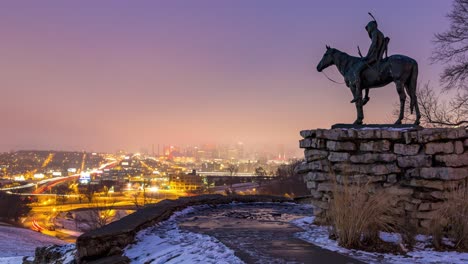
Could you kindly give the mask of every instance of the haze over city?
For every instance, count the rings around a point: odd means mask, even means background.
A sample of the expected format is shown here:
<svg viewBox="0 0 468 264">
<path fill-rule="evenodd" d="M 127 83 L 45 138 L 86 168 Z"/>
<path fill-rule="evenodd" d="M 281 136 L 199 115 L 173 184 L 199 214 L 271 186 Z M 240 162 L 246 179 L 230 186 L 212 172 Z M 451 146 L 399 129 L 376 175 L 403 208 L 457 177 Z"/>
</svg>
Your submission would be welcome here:
<svg viewBox="0 0 468 264">
<path fill-rule="evenodd" d="M 138 152 L 143 148 L 151 149 L 151 144 L 234 144 L 240 141 L 251 146 L 277 146 L 282 143 L 288 148 L 297 149 L 298 130 L 316 127 L 328 128 L 333 123 L 352 120 L 355 114 L 354 105 L 349 103 L 350 94 L 345 86 L 332 83 L 314 69 L 328 44 L 356 56 L 358 44 L 365 51 L 370 43 L 364 27 L 369 19 L 368 10 L 375 15 L 383 32 L 390 37 L 389 54 L 409 54 L 419 62 L 419 83 L 430 81 L 437 86 L 441 67 L 429 63 L 434 32 L 443 31 L 447 26 L 445 15 L 450 9 L 452 1 L 400 1 L 362 1 L 359 6 L 352 2 L 330 1 L 196 1 L 188 3 L 184 1 L 141 1 L 130 4 L 124 1 L 82 1 L 78 4 L 53 1 L 29 4 L 19 1 L 1 2 L 0 7 L 1 57 L 0 61 L 2 96 L 2 136 L 0 140 L 0 151 L 24 149 L 110 151 L 121 149 Z M 390 111 L 397 100 L 395 88 L 372 90 L 370 103 L 366 106 L 367 122 L 394 122 Z M 332 78 L 343 81 L 334 67 L 325 71 Z"/>
<path fill-rule="evenodd" d="M 468 0 L 394 0 L 390 1 L 308 0 L 165 0 L 4 1 L 0 2 L 0 264 L 195 263 L 213 264 L 270 263 L 437 263 L 468 264 Z"/>
</svg>

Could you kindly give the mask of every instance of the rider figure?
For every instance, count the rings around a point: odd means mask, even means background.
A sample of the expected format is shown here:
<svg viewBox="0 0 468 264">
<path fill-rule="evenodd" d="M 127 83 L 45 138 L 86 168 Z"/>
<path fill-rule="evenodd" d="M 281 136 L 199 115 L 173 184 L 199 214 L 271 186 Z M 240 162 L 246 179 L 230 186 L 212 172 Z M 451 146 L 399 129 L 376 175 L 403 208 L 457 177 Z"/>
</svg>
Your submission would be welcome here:
<svg viewBox="0 0 468 264">
<path fill-rule="evenodd" d="M 357 68 L 355 72 L 356 76 L 355 75 L 356 84 L 351 86 L 351 89 L 354 97 L 351 103 L 355 103 L 362 97 L 361 78 L 361 74 L 367 67 L 371 67 L 378 64 L 382 58 L 384 53 L 387 49 L 387 46 L 390 39 L 383 34 L 378 28 L 377 22 L 370 12 L 369 14 L 374 20 L 369 22 L 365 28 L 372 42 L 370 47 L 366 56 L 362 58 L 362 63 L 358 64 Z M 368 88 L 366 88 L 366 96 L 364 100 L 364 105 L 369 100 L 368 93 Z"/>
</svg>

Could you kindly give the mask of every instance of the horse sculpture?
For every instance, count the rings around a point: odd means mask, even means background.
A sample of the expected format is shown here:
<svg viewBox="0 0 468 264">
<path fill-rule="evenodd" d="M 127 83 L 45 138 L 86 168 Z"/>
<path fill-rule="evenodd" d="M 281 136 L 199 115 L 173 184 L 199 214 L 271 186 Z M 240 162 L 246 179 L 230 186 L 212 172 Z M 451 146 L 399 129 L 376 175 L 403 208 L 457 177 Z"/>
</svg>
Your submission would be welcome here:
<svg viewBox="0 0 468 264">
<path fill-rule="evenodd" d="M 413 59 L 403 55 L 393 55 L 381 60 L 378 64 L 366 68 L 360 76 L 360 89 L 364 90 L 382 87 L 392 82 L 396 83 L 396 88 L 399 95 L 400 103 L 400 108 L 399 117 L 394 124 L 401 124 L 404 117 L 404 113 L 406 97 L 405 90 L 410 98 L 410 107 L 411 115 L 416 110 L 416 119 L 414 125 L 420 125 L 420 113 L 417 100 L 416 89 L 418 73 L 418 63 Z M 326 68 L 332 65 L 336 66 L 338 70 L 344 77 L 346 85 L 350 88 L 355 88 L 356 68 L 358 65 L 363 63 L 362 58 L 351 56 L 346 53 L 330 47 L 326 45 L 326 51 L 321 60 L 317 66 L 317 71 L 321 72 Z M 367 102 L 360 98 L 355 102 L 357 113 L 357 118 L 354 124 L 361 125 L 364 119 L 363 106 Z"/>
</svg>

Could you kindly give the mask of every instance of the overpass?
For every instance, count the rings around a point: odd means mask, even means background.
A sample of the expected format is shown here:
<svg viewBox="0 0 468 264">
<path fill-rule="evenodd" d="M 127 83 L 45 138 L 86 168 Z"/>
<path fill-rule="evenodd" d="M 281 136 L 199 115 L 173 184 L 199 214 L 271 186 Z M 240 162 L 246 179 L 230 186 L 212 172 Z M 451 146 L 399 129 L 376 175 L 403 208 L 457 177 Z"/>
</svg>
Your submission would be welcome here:
<svg viewBox="0 0 468 264">
<path fill-rule="evenodd" d="M 231 176 L 230 172 L 226 171 L 205 172 L 197 171 L 196 171 L 196 174 L 200 176 L 229 176 L 229 177 Z M 256 177 L 258 176 L 253 173 L 243 173 L 240 172 L 233 174 L 232 177 Z"/>
</svg>

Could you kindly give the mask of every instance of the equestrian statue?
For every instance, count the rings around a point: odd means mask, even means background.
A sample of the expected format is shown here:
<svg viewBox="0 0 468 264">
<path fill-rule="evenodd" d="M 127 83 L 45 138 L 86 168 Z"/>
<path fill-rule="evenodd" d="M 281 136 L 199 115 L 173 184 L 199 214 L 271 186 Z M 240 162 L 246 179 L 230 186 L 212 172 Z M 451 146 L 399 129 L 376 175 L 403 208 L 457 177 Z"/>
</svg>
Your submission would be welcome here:
<svg viewBox="0 0 468 264">
<path fill-rule="evenodd" d="M 351 90 L 353 97 L 351 103 L 355 103 L 357 114 L 357 118 L 354 124 L 362 126 L 364 117 L 363 111 L 363 107 L 369 100 L 369 89 L 378 88 L 385 86 L 394 81 L 400 100 L 400 108 L 399 117 L 394 124 L 401 124 L 404 117 L 404 113 L 406 97 L 408 95 L 410 99 L 410 107 L 411 115 L 415 109 L 416 114 L 415 125 L 420 125 L 420 113 L 417 100 L 416 91 L 418 72 L 418 63 L 413 59 L 403 55 L 395 55 L 387 56 L 388 46 L 390 39 L 383 34 L 378 28 L 377 22 L 370 12 L 369 15 L 374 19 L 369 22 L 365 28 L 372 42 L 367 54 L 364 58 L 358 48 L 360 57 L 355 57 L 348 54 L 337 49 L 331 48 L 327 45 L 325 54 L 317 66 L 317 71 L 321 72 L 326 68 L 332 65 L 336 66 L 338 70 L 343 76 L 346 84 Z M 362 99 L 362 90 L 365 90 L 365 97 Z M 384 52 L 386 56 L 383 58 Z"/>
</svg>

